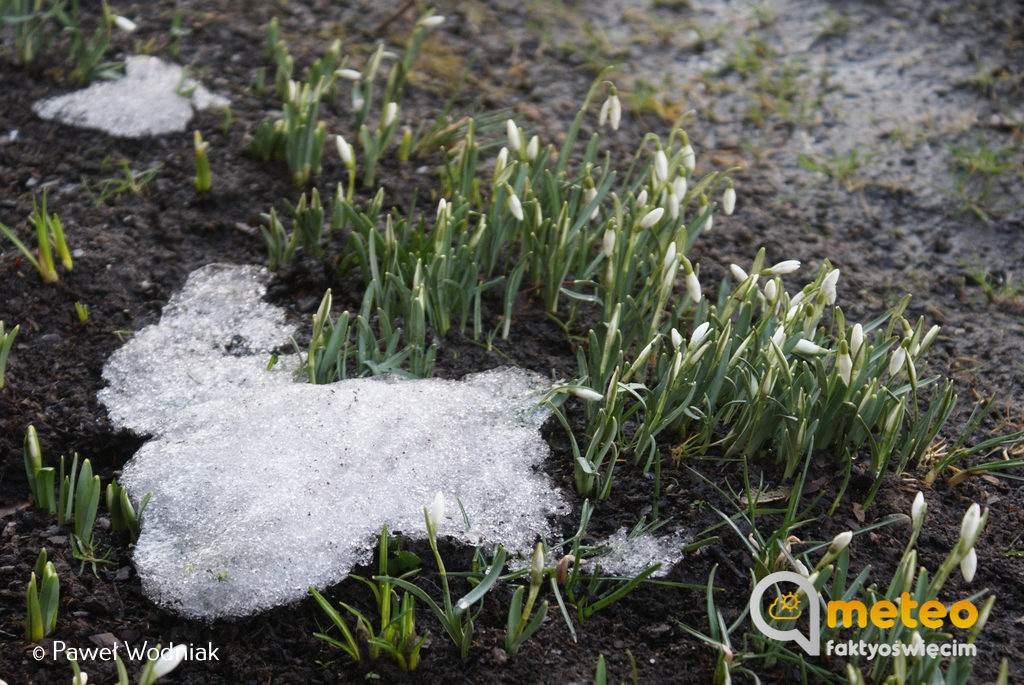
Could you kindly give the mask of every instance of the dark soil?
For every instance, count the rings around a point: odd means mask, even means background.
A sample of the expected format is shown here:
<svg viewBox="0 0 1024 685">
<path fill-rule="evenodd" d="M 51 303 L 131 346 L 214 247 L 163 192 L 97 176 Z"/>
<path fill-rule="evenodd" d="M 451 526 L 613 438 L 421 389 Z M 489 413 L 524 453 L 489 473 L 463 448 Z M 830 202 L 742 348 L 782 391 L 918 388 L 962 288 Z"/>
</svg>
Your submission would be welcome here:
<svg viewBox="0 0 1024 685">
<path fill-rule="evenodd" d="M 212 644 L 217 661 L 184 663 L 166 682 L 198 683 L 345 682 L 374 678 L 387 682 L 590 682 L 599 654 L 605 654 L 612 682 L 630 681 L 632 658 L 640 682 L 711 682 L 715 653 L 680 627 L 708 631 L 704 592 L 648 583 L 579 625 L 577 643 L 556 611 L 515 658 L 502 650 L 507 605 L 513 588 L 499 586 L 487 599 L 467 661 L 463 661 L 430 613 L 418 609 L 417 625 L 431 634 L 416 672 L 405 675 L 385 660 L 356 663 L 312 635 L 324 618 L 311 600 L 242 620 L 195 624 L 165 611 L 143 597 L 126 540 L 103 531 L 99 548 L 110 551 L 110 564 L 80 574 L 67 544 L 68 531 L 29 505 L 21 442 L 29 424 L 37 428 L 47 459 L 74 453 L 90 459 L 106 483 L 131 457 L 143 438 L 113 431 L 97 396 L 103 364 L 125 334 L 157 321 L 162 306 L 193 269 L 211 262 L 261 263 L 260 214 L 298 196 L 280 165 L 256 161 L 245 153 L 248 135 L 275 104 L 272 94 L 254 94 L 257 69 L 268 66 L 263 44 L 266 21 L 277 15 L 299 72 L 338 34 L 358 65 L 378 39 L 400 47 L 417 14 L 399 2 L 365 2 L 343 8 L 324 0 L 248 3 L 163 1 L 119 4 L 117 11 L 140 22 L 137 34 L 115 36 L 111 57 L 144 50 L 168 57 L 167 26 L 178 7 L 190 32 L 180 39 L 180 63 L 191 65 L 207 86 L 232 98 L 231 119 L 225 133 L 220 112 L 199 113 L 192 124 L 210 144 L 215 191 L 203 199 L 193 193 L 192 133 L 128 141 L 39 120 L 30 109 L 35 100 L 71 89 L 57 57 L 46 56 L 28 69 L 0 58 L 0 219 L 27 238 L 32 199 L 46 189 L 76 255 L 74 269 L 54 285 L 43 285 L 29 263 L 6 243 L 0 245 L 0 321 L 21 327 L 0 398 L 0 677 L 10 683 L 67 683 L 72 672 L 63 659 L 35 660 L 22 632 L 25 585 L 40 548 L 46 547 L 60 574 L 62 599 L 56 632 L 40 644 L 51 650 L 54 639 L 83 649 L 113 638 L 127 642 Z M 714 283 L 732 261 L 747 265 L 759 245 L 767 248 L 770 260 L 799 259 L 814 269 L 825 257 L 842 269 L 847 319 L 867 321 L 912 289 L 911 313 L 944 325 L 928 370 L 953 376 L 962 399 L 945 437 L 962 427 L 975 397 L 993 397 L 996 409 L 975 440 L 1019 429 L 1024 421 L 1024 344 L 1021 299 L 984 296 L 960 262 L 977 253 L 1010 283 L 1023 271 L 1020 213 L 995 216 L 986 224 L 973 215 L 924 209 L 897 189 L 870 186 L 851 193 L 834 186 L 807 192 L 786 186 L 740 146 L 716 148 L 712 121 L 699 120 L 688 129 L 701 156 L 742 159 L 740 210 L 698 243 L 690 258 L 701 265 L 702 282 Z M 999 598 L 981 638 L 974 670 L 978 682 L 993 680 L 1004 657 L 1011 663 L 1010 682 L 1024 682 L 1021 533 L 1024 529 L 1024 491 L 1012 480 L 978 477 L 951 488 L 945 474 L 929 489 L 920 483 L 925 471 L 888 479 L 868 511 L 858 508 L 871 481 L 856 477 L 833 515 L 828 512 L 838 488 L 830 455 L 822 454 L 814 464 L 803 502 L 811 520 L 797 532 L 809 544 L 909 510 L 914 492 L 923 488 L 930 510 L 918 547 L 920 564 L 933 571 L 956 541 L 962 514 L 972 501 L 992 509 L 978 548 L 978 575 L 969 587 L 957 575 L 942 593 L 948 603 L 986 587 Z M 445 2 L 436 8 L 449 19 L 427 40 L 402 111 L 411 124 L 433 117 L 449 96 L 453 77 L 472 65 L 454 111 L 515 106 L 517 121 L 558 143 L 593 78 L 584 59 L 535 27 L 561 19 L 518 3 Z M 713 510 L 730 505 L 696 474 L 740 488 L 740 466 L 710 461 L 677 465 L 665 459 L 660 513 L 668 531 L 683 530 L 694 540 L 711 527 L 719 538 L 674 567 L 666 580 L 701 587 L 715 570 L 716 603 L 729 623 L 741 614 L 749 597 L 751 560 L 742 543 Z M 525 296 L 518 307 L 511 337 L 491 353 L 453 334 L 442 344 L 437 373 L 450 378 L 511 362 L 543 373 L 572 376 L 575 344 Z M 1002 2 L 962 8 L 939 3 L 920 19 L 949 39 L 984 47 L 1006 65 L 1023 64 L 1021 14 L 1007 16 Z M 330 259 L 281 269 L 270 296 L 306 322 L 328 286 L 338 302 L 359 297 L 352 281 L 337 278 Z M 613 498 L 597 508 L 587 539 L 596 539 L 651 514 L 652 479 L 625 465 L 617 469 Z M 881 586 L 891 578 L 910 530 L 894 524 L 856 537 L 851 547 L 854 568 L 869 566 Z M 417 191 L 422 201 L 431 199 L 436 159 L 402 165 L 388 160 L 377 180 L 401 206 Z M 121 172 L 103 160 L 127 160 L 136 171 L 162 163 L 156 179 L 138 195 L 124 194 L 96 207 L 85 188 Z M 648 129 L 664 135 L 670 126 L 652 113 L 629 115 L 606 143 L 627 157 Z M 546 470 L 571 493 L 572 475 L 565 436 L 554 423 L 547 430 L 554 452 Z M 1022 107 L 1020 75 L 998 82 L 983 115 Z M 350 580 L 326 591 L 328 598 L 369 609 L 371 598 L 363 584 Z M 417 581 L 436 597 L 439 591 L 425 543 L 408 542 L 425 562 Z M 442 547 L 449 570 L 469 569 L 473 550 L 450 543 Z M 320 183 L 323 191 L 344 176 L 338 158 L 329 149 Z M 793 667 L 757 668 L 764 683 L 800 678 Z M 116 679 L 113 663 L 85 663 L 91 683 Z M 872 3 L 844 3 L 854 15 L 870 22 L 881 10 Z M 750 466 L 770 487 L 782 476 L 768 463 Z M 576 530 L 581 501 L 557 524 L 569 536 Z M 350 119 L 327 112 L 328 128 L 349 135 Z M 89 322 L 78 322 L 74 302 L 88 304 Z M 757 523 L 765 532 L 780 518 L 766 514 Z M 838 673 L 843 663 L 820 662 Z M 1019 120 L 1012 134 L 1023 140 Z"/>
</svg>

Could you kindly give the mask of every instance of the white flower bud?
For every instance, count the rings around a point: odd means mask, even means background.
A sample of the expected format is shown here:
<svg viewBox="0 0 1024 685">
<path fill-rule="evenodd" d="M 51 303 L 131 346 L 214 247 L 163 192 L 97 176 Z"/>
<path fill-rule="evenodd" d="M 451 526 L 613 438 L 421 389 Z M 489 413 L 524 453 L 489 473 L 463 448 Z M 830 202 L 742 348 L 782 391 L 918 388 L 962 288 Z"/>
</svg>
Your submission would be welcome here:
<svg viewBox="0 0 1024 685">
<path fill-rule="evenodd" d="M 512 152 L 518 153 L 521 147 L 522 142 L 520 136 L 518 128 L 512 119 L 508 119 L 506 123 L 506 130 L 509 150 L 510 148 Z"/>
<path fill-rule="evenodd" d="M 591 186 L 584 191 L 584 206 L 589 206 L 597 196 L 597 190 Z M 590 221 L 596 219 L 599 213 L 600 207 L 598 204 L 594 208 L 589 217 Z"/>
<path fill-rule="evenodd" d="M 852 328 L 850 339 L 850 353 L 855 359 L 863 343 L 864 339 L 863 329 L 860 323 L 856 323 Z"/>
<path fill-rule="evenodd" d="M 682 165 L 689 171 L 693 171 L 695 168 L 695 154 L 692 146 L 688 143 L 682 148 Z"/>
<path fill-rule="evenodd" d="M 917 631 L 913 631 L 911 637 L 911 644 L 914 652 L 920 654 L 925 654 L 925 644 L 923 639 Z"/>
<path fill-rule="evenodd" d="M 353 147 L 340 135 L 335 136 L 336 145 L 339 156 L 346 167 L 351 169 L 355 163 Z"/>
<path fill-rule="evenodd" d="M 764 296 L 766 300 L 770 303 L 774 303 L 777 296 L 777 286 L 775 280 L 770 280 L 765 284 L 764 289 Z"/>
<path fill-rule="evenodd" d="M 468 245 L 469 249 L 472 250 L 476 248 L 486 231 L 487 226 L 486 221 L 486 216 L 481 215 L 477 230 L 472 237 Z"/>
<path fill-rule="evenodd" d="M 736 193 L 732 184 L 731 183 L 723 193 L 722 204 L 723 211 L 727 216 L 733 214 L 735 208 L 736 198 Z"/>
<path fill-rule="evenodd" d="M 187 647 L 183 644 L 179 644 L 168 650 L 161 650 L 161 655 L 157 660 L 153 667 L 151 673 L 155 680 L 166 675 L 175 669 L 185 657 L 187 653 Z"/>
<path fill-rule="evenodd" d="M 710 322 L 704 322 L 695 328 L 691 336 L 689 347 L 690 349 L 694 349 L 702 343 L 708 334 L 710 327 Z"/>
<path fill-rule="evenodd" d="M 574 388 L 571 393 L 584 400 L 596 402 L 601 401 L 605 398 L 603 394 L 589 388 Z"/>
<path fill-rule="evenodd" d="M 536 160 L 539 154 L 539 137 L 536 135 L 530 139 L 526 149 L 526 155 L 528 159 L 532 161 Z"/>
<path fill-rule="evenodd" d="M 436 212 L 435 223 L 440 222 L 442 218 L 446 213 L 447 207 L 447 203 L 444 197 L 439 200 Z"/>
<path fill-rule="evenodd" d="M 920 525 L 926 512 L 927 507 L 923 493 L 919 491 L 915 497 L 912 506 L 911 515 L 912 523 L 915 527 Z"/>
<path fill-rule="evenodd" d="M 940 330 L 940 326 L 934 324 L 926 333 L 923 337 L 918 349 L 921 352 L 925 351 L 932 343 Z"/>
<path fill-rule="evenodd" d="M 647 206 L 648 195 L 646 189 L 644 189 L 637 195 L 636 202 L 636 206 L 639 208 L 643 208 Z"/>
<path fill-rule="evenodd" d="M 519 221 L 524 221 L 524 216 L 523 209 L 519 198 L 512 192 L 510 192 L 507 201 L 507 206 L 512 215 Z"/>
<path fill-rule="evenodd" d="M 897 374 L 904 366 L 906 358 L 906 349 L 901 345 L 896 348 L 891 356 L 888 368 L 889 374 L 893 376 Z"/>
<path fill-rule="evenodd" d="M 852 359 L 848 351 L 842 351 L 839 356 L 838 362 L 837 363 L 840 376 L 844 384 L 849 388 L 851 381 L 853 364 Z"/>
<path fill-rule="evenodd" d="M 829 550 L 833 554 L 838 554 L 848 547 L 853 536 L 852 531 L 845 531 L 835 536 Z"/>
<path fill-rule="evenodd" d="M 965 557 L 961 560 L 960 565 L 961 572 L 965 581 L 968 583 L 972 582 L 976 572 L 977 566 L 977 557 L 975 549 L 972 547 Z"/>
<path fill-rule="evenodd" d="M 658 207 L 648 212 L 639 222 L 639 228 L 644 229 L 650 228 L 660 221 L 664 213 L 664 208 Z"/>
<path fill-rule="evenodd" d="M 658 150 L 655 156 L 653 165 L 656 181 L 663 182 L 668 179 L 668 164 L 667 157 L 664 150 Z"/>
<path fill-rule="evenodd" d="M 702 295 L 700 283 L 696 274 L 692 271 L 687 274 L 686 281 L 687 292 L 690 298 L 696 303 L 700 303 Z"/>
<path fill-rule="evenodd" d="M 398 105 L 394 102 L 388 102 L 385 108 L 381 127 L 386 128 L 393 124 L 397 117 L 398 111 Z"/>
<path fill-rule="evenodd" d="M 357 81 L 362 78 L 362 74 L 358 71 L 353 69 L 346 68 L 334 71 L 336 77 L 351 81 Z"/>
<path fill-rule="evenodd" d="M 836 300 L 836 285 L 840 275 L 840 271 L 838 269 L 834 269 L 827 274 L 822 283 L 820 291 L 824 296 L 827 304 L 834 304 Z"/>
<path fill-rule="evenodd" d="M 620 125 L 622 110 L 621 103 L 616 93 L 609 98 L 610 102 L 609 122 L 613 131 L 617 131 Z"/>
<path fill-rule="evenodd" d="M 778 325 L 771 339 L 774 344 L 780 348 L 782 347 L 786 339 L 784 327 L 782 325 Z"/>
<path fill-rule="evenodd" d="M 678 350 L 683 342 L 683 337 L 676 328 L 671 328 L 670 334 L 671 340 L 674 348 Z"/>
<path fill-rule="evenodd" d="M 670 269 L 673 265 L 675 261 L 677 250 L 675 242 L 674 241 L 669 244 L 663 259 L 663 269 Z"/>
<path fill-rule="evenodd" d="M 688 187 L 687 179 L 682 175 L 676 177 L 672 184 L 672 188 L 673 192 L 681 203 L 685 198 Z"/>
<path fill-rule="evenodd" d="M 133 33 L 137 28 L 137 24 L 131 20 L 123 16 L 118 15 L 113 18 L 114 24 L 121 30 L 127 33 Z"/>
<path fill-rule="evenodd" d="M 826 353 L 828 350 L 825 349 L 812 342 L 805 339 L 799 340 L 794 348 L 794 351 L 801 354 L 810 355 L 817 355 Z"/>
<path fill-rule="evenodd" d="M 768 269 L 768 272 L 772 275 L 785 275 L 794 272 L 799 269 L 801 262 L 797 260 L 785 260 L 777 263 Z"/>
<path fill-rule="evenodd" d="M 973 503 L 965 513 L 962 521 L 960 537 L 960 541 L 972 540 L 976 537 L 980 523 L 981 514 L 979 504 Z"/>
<path fill-rule="evenodd" d="M 507 164 L 509 151 L 508 148 L 503 146 L 499 152 L 496 159 L 494 172 L 495 176 L 499 175 L 505 168 Z"/>
<path fill-rule="evenodd" d="M 602 242 L 602 251 L 606 258 L 610 258 L 613 256 L 616 239 L 616 235 L 614 229 L 610 228 L 605 231 Z"/>
<path fill-rule="evenodd" d="M 432 15 L 421 19 L 420 18 L 418 24 L 426 28 L 433 28 L 438 26 L 445 21 L 445 16 L 441 15 Z"/>
<path fill-rule="evenodd" d="M 427 511 L 427 516 L 432 528 L 436 531 L 444 515 L 445 507 L 445 499 L 443 493 L 438 491 L 435 496 Z"/>
<path fill-rule="evenodd" d="M 611 96 L 604 101 L 599 111 L 598 122 L 598 126 L 601 127 L 605 126 L 610 112 L 611 104 Z"/>
<path fill-rule="evenodd" d="M 739 283 L 743 282 L 747 279 L 748 275 L 742 268 L 735 264 L 730 264 L 730 272 L 734 279 Z"/>
<path fill-rule="evenodd" d="M 71 685 L 87 685 L 88 679 L 88 674 L 81 670 L 78 674 L 74 675 L 72 681 Z M 0 681 L 4 683 L 6 685 L 6 681 Z"/>
</svg>

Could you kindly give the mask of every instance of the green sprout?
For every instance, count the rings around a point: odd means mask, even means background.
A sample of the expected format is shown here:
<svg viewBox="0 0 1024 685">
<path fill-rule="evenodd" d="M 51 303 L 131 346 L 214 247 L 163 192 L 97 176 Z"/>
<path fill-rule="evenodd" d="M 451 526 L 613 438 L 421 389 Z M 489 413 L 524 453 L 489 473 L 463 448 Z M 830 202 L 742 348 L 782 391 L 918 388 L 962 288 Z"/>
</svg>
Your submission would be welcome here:
<svg viewBox="0 0 1024 685">
<path fill-rule="evenodd" d="M 59 580 L 53 563 L 47 560 L 45 547 L 40 553 L 31 576 L 26 593 L 26 612 L 25 631 L 26 639 L 30 642 L 37 642 L 55 630 L 59 603 Z"/>
<path fill-rule="evenodd" d="M 203 141 L 201 133 L 196 129 L 193 136 L 196 172 L 194 180 L 195 189 L 197 193 L 202 194 L 207 193 L 211 190 L 212 182 L 210 166 L 207 154 L 208 142 Z"/>
<path fill-rule="evenodd" d="M 38 259 L 26 245 L 4 224 L 0 222 L 0 230 L 18 249 L 39 273 L 45 283 L 54 283 L 60 280 L 56 270 L 52 251 L 56 251 L 65 270 L 70 271 L 73 265 L 71 256 L 65 241 L 61 223 L 57 213 L 47 216 L 46 193 L 44 192 L 40 208 L 33 198 L 33 212 L 29 219 L 36 229 L 38 249 Z"/>
<path fill-rule="evenodd" d="M 5 384 L 5 375 L 8 358 L 12 348 L 15 339 L 20 329 L 20 325 L 17 325 L 5 333 L 4 322 L 0 319 L 0 389 L 3 389 Z"/>
</svg>

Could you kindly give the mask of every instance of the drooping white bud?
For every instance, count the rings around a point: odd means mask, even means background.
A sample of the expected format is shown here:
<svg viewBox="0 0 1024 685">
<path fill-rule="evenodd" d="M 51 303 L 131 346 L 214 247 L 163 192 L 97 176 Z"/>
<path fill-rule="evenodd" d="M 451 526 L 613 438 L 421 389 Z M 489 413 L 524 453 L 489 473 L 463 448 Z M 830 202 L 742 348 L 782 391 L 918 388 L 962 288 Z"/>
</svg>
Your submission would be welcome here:
<svg viewBox="0 0 1024 685">
<path fill-rule="evenodd" d="M 853 363 L 852 359 L 846 346 L 845 341 L 840 342 L 840 353 L 837 364 L 840 376 L 844 384 L 849 387 L 851 382 Z"/>
<path fill-rule="evenodd" d="M 609 115 L 609 122 L 613 131 L 617 131 L 620 125 L 622 110 L 621 103 L 617 94 L 613 94 L 609 99 L 611 103 Z"/>
<path fill-rule="evenodd" d="M 771 339 L 773 343 L 781 349 L 786 339 L 784 327 L 782 325 L 778 325 Z"/>
<path fill-rule="evenodd" d="M 598 122 L 598 126 L 601 127 L 605 126 L 610 112 L 611 104 L 611 99 L 609 96 L 604 102 L 601 107 L 599 111 Z"/>
<path fill-rule="evenodd" d="M 521 202 L 514 192 L 510 192 L 507 201 L 507 206 L 512 215 L 519 221 L 523 221 L 525 219 Z"/>
<path fill-rule="evenodd" d="M 438 26 L 445 21 L 445 16 L 441 15 L 432 15 L 421 19 L 420 18 L 418 24 L 426 28 L 433 28 Z"/>
<path fill-rule="evenodd" d="M 505 168 L 508 162 L 508 156 L 509 152 L 508 148 L 503 146 L 499 152 L 496 159 L 494 172 L 495 176 L 499 175 Z"/>
<path fill-rule="evenodd" d="M 427 515 L 431 527 L 436 530 L 443 518 L 445 509 L 445 499 L 443 493 L 438 491 L 428 508 Z"/>
<path fill-rule="evenodd" d="M 774 303 L 777 296 L 777 286 L 775 280 L 769 280 L 764 287 L 764 296 L 766 300 L 770 303 Z"/>
<path fill-rule="evenodd" d="M 681 203 L 685 198 L 688 187 L 688 183 L 686 177 L 681 175 L 676 177 L 672 184 L 672 188 L 673 192 Z"/>
<path fill-rule="evenodd" d="M 890 359 L 888 367 L 889 374 L 893 376 L 897 374 L 904 366 L 906 358 L 906 349 L 900 344 L 894 351 Z"/>
<path fill-rule="evenodd" d="M 794 347 L 794 351 L 801 354 L 810 355 L 814 355 L 823 354 L 829 351 L 810 341 L 805 339 L 800 339 Z"/>
<path fill-rule="evenodd" d="M 644 229 L 650 228 L 660 221 L 664 213 L 664 208 L 658 207 L 648 212 L 644 216 L 639 222 L 639 228 Z"/>
<path fill-rule="evenodd" d="M 735 208 L 736 198 L 736 193 L 732 184 L 731 181 L 729 185 L 723 193 L 722 200 L 722 204 L 723 212 L 728 216 L 733 214 Z"/>
<path fill-rule="evenodd" d="M 833 554 L 838 554 L 848 547 L 852 539 L 853 535 L 851 531 L 845 531 L 835 536 L 829 550 Z"/>
<path fill-rule="evenodd" d="M 668 164 L 667 157 L 664 150 L 658 150 L 654 159 L 654 172 L 656 180 L 660 182 L 665 182 L 668 178 Z"/>
<path fill-rule="evenodd" d="M 674 349 L 679 349 L 682 344 L 684 340 L 682 336 L 676 328 L 672 328 L 670 332 L 670 336 Z"/>
<path fill-rule="evenodd" d="M 696 273 L 692 272 L 687 273 L 686 281 L 687 291 L 690 298 L 696 303 L 700 303 L 702 295 L 700 283 Z"/>
<path fill-rule="evenodd" d="M 584 206 L 589 206 L 597 196 L 597 192 L 596 188 L 591 187 L 584 190 Z M 590 221 L 596 219 L 599 213 L 599 205 L 594 207 L 589 217 Z"/>
<path fill-rule="evenodd" d="M 118 15 L 113 18 L 114 24 L 121 30 L 127 33 L 133 33 L 137 28 L 137 24 L 131 20 L 123 16 Z"/>
<path fill-rule="evenodd" d="M 918 349 L 919 352 L 924 352 L 932 343 L 940 330 L 940 326 L 934 324 L 926 333 L 923 337 Z"/>
<path fill-rule="evenodd" d="M 610 258 L 613 256 L 616 239 L 616 235 L 613 228 L 607 228 L 604 234 L 602 242 L 602 251 L 606 258 Z"/>
<path fill-rule="evenodd" d="M 153 666 L 151 673 L 155 680 L 166 675 L 175 669 L 187 655 L 187 647 L 183 644 L 177 644 L 172 649 L 166 650 L 161 650 L 161 655 Z"/>
<path fill-rule="evenodd" d="M 748 275 L 742 268 L 735 264 L 730 264 L 730 272 L 734 279 L 739 283 L 743 282 L 747 279 Z"/>
<path fill-rule="evenodd" d="M 648 195 L 646 189 L 643 189 L 637 196 L 636 201 L 636 205 L 639 209 L 647 206 Z"/>
<path fill-rule="evenodd" d="M 596 402 L 604 400 L 604 395 L 596 391 L 589 388 L 580 388 L 572 389 L 572 393 L 583 400 Z"/>
<path fill-rule="evenodd" d="M 349 68 L 335 70 L 335 76 L 342 79 L 352 81 L 359 81 L 362 77 L 362 75 L 359 71 Z"/>
<path fill-rule="evenodd" d="M 695 168 L 695 154 L 692 146 L 688 143 L 682 148 L 682 165 L 689 171 L 693 171 Z"/>
<path fill-rule="evenodd" d="M 772 275 L 785 275 L 794 272 L 800 268 L 801 262 L 797 260 L 785 260 L 777 263 L 768 269 L 769 273 Z"/>
</svg>

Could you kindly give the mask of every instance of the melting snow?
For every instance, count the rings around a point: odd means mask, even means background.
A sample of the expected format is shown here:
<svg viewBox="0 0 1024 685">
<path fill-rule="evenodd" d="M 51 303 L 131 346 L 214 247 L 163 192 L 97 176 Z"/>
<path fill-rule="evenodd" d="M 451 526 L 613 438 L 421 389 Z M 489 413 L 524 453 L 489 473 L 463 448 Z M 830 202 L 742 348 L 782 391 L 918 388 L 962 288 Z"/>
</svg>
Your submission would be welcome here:
<svg viewBox="0 0 1024 685">
<path fill-rule="evenodd" d="M 548 517 L 569 511 L 560 493 L 536 468 L 549 452 L 538 431 L 546 416 L 536 402 L 550 386 L 540 375 L 507 368 L 473 375 L 461 381 L 386 378 L 358 379 L 317 386 L 292 381 L 297 358 L 287 354 L 268 372 L 269 351 L 286 343 L 294 328 L 286 324 L 283 311 L 262 301 L 268 272 L 254 267 L 211 265 L 196 271 L 165 309 L 159 324 L 144 328 L 110 358 L 103 373 L 110 386 L 99 393 L 115 425 L 153 436 L 125 467 L 122 480 L 135 500 L 152 491 L 134 558 L 145 590 L 153 600 L 189 616 L 209 618 L 245 615 L 302 598 L 308 585 L 322 587 L 342 580 L 354 565 L 369 561 L 382 524 L 410 535 L 423 535 L 423 507 L 441 490 L 449 501 L 449 519 L 441 524 L 441 533 L 528 551 L 538 533 L 549 534 Z M 455 500 L 460 498 L 474 526 L 466 533 Z"/>
<path fill-rule="evenodd" d="M 94 83 L 85 89 L 39 101 L 32 108 L 42 119 L 57 120 L 68 125 L 102 130 L 112 135 L 130 138 L 184 131 L 193 114 L 193 107 L 201 109 L 227 106 L 230 102 L 225 98 L 211 93 L 191 79 L 185 78 L 182 67 L 152 56 L 129 56 L 125 62 L 125 77 L 118 80 Z M 192 90 L 190 97 L 177 94 Z"/>
</svg>

